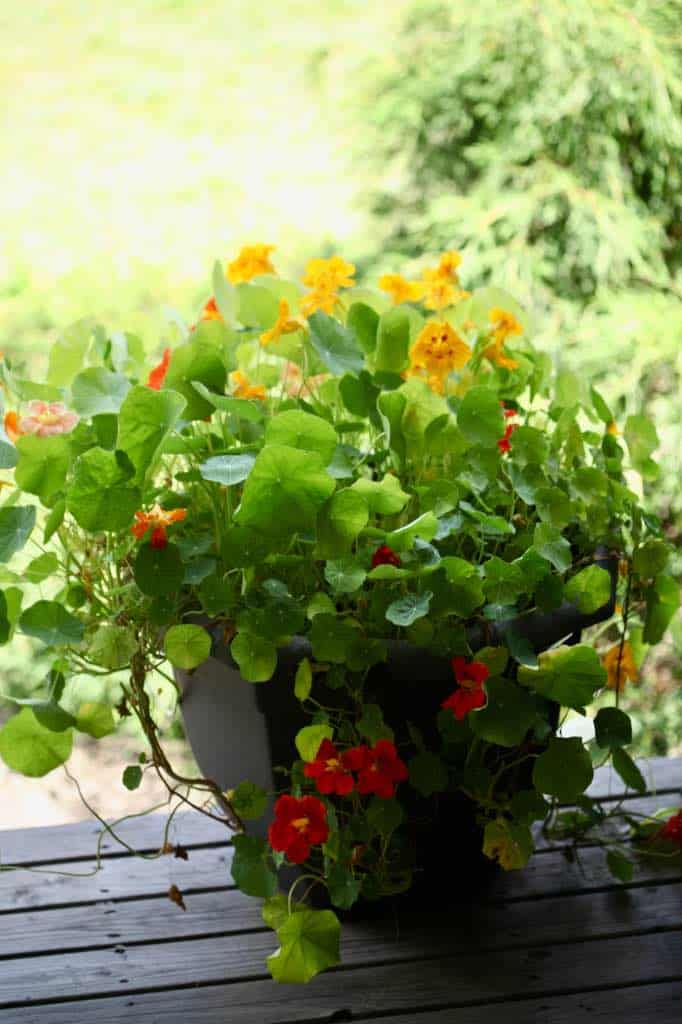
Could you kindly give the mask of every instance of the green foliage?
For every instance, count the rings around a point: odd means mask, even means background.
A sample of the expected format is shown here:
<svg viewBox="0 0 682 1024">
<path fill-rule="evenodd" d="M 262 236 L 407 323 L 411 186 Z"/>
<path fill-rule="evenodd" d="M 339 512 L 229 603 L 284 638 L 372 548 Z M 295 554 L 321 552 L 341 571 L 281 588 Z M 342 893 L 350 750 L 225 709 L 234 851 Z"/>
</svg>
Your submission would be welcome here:
<svg viewBox="0 0 682 1024">
<path fill-rule="evenodd" d="M 610 429 L 610 411 L 572 371 L 554 374 L 527 336 L 511 348 L 516 365 L 496 365 L 490 306 L 501 302 L 530 335 L 530 322 L 512 298 L 498 288 L 476 289 L 461 308 L 444 312 L 470 340 L 466 364 L 453 371 L 448 347 L 425 352 L 435 371 L 426 376 L 411 347 L 424 319 L 413 303 L 391 307 L 370 289 L 340 288 L 334 316 L 315 313 L 306 325 L 261 345 L 263 330 L 272 326 L 281 294 L 297 317 L 300 289 L 295 283 L 262 274 L 254 284 L 224 285 L 219 265 L 213 279 L 223 322 L 207 319 L 179 337 L 149 385 L 136 343 L 94 325 L 69 333 L 63 359 L 73 361 L 80 418 L 49 412 L 60 435 L 27 434 L 19 442 L 10 492 L 0 502 L 0 643 L 11 652 L 17 635 L 50 657 L 48 676 L 31 695 L 6 694 L 19 710 L 0 733 L 0 753 L 13 768 L 40 776 L 65 761 L 75 729 L 99 740 L 132 711 L 151 743 L 154 769 L 171 774 L 155 744 L 163 738 L 149 673 L 193 672 L 224 645 L 242 682 L 284 687 L 303 718 L 282 741 L 290 747 L 270 792 L 247 780 L 226 792 L 208 778 L 198 788 L 244 823 L 264 817 L 272 806 L 278 822 L 236 834 L 232 877 L 243 892 L 268 899 L 266 914 L 282 942 L 269 964 L 278 980 L 302 980 L 335 961 L 339 922 L 277 898 L 277 869 L 294 865 L 328 887 L 331 903 L 342 908 L 409 888 L 413 872 L 411 810 L 455 792 L 473 802 L 485 835 L 484 853 L 508 869 L 526 864 L 534 847 L 531 825 L 551 813 L 544 796 L 579 802 L 600 757 L 609 757 L 630 787 L 644 784 L 625 747 L 632 738 L 629 718 L 618 708 L 599 708 L 594 747 L 556 735 L 557 705 L 589 714 L 618 672 L 611 653 L 625 640 L 630 679 L 648 644 L 666 630 L 678 601 L 664 525 L 637 499 L 632 472 L 656 478 L 655 431 L 642 412 L 629 417 L 624 443 Z M 537 652 L 526 636 L 565 601 L 561 615 L 591 615 L 607 603 L 614 582 L 627 622 L 615 618 L 582 643 Z M 441 665 L 453 692 L 422 688 L 408 717 L 397 710 L 390 690 L 402 682 L 394 668 L 406 645 L 417 660 Z M 3 383 L 13 408 L 55 392 L 3 366 Z M 615 580 L 598 565 L 601 548 L 618 555 L 624 573 Z M 123 787 L 138 788 L 145 756 L 123 772 Z M 593 821 L 582 802 L 570 819 L 575 831 Z M 56 363 L 51 367 L 67 397 L 74 395 Z M 121 672 L 108 689 L 99 679 Z"/>
</svg>

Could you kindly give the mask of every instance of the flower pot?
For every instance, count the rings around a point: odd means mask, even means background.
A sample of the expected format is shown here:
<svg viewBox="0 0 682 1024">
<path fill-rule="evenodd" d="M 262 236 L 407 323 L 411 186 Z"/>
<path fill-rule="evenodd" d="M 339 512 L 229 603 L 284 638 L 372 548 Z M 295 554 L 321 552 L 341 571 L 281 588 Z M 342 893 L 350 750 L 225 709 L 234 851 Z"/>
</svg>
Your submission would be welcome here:
<svg viewBox="0 0 682 1024">
<path fill-rule="evenodd" d="M 245 682 L 220 635 L 220 627 L 213 626 L 214 643 L 211 657 L 193 672 L 175 671 L 182 690 L 181 708 L 189 742 L 203 774 L 217 782 L 223 790 L 247 779 L 270 792 L 284 789 L 283 779 L 277 779 L 277 766 L 289 766 L 298 756 L 294 741 L 298 730 L 311 722 L 294 694 L 294 678 L 301 659 L 312 655 L 309 641 L 298 636 L 278 652 L 278 665 L 273 679 L 262 685 Z M 483 880 L 492 863 L 481 855 L 482 830 L 476 821 L 476 804 L 461 793 L 448 793 L 426 800 L 404 785 L 399 796 L 407 808 L 419 892 L 428 889 L 429 878 L 442 880 L 444 870 L 465 869 L 469 881 Z M 407 721 L 421 732 L 429 748 L 436 746 L 437 737 L 436 715 L 443 700 L 453 691 L 451 661 L 402 642 L 389 645 L 388 660 L 371 668 L 365 683 L 366 700 L 380 704 L 386 722 L 403 735 Z M 504 643 L 512 631 L 540 653 L 559 642 L 577 643 L 581 630 L 613 615 L 618 561 L 601 555 L 596 561 L 611 572 L 612 590 L 610 601 L 596 612 L 586 616 L 568 603 L 550 615 L 536 613 L 505 622 L 470 629 L 468 636 L 472 649 Z M 315 696 L 322 704 L 338 704 L 342 691 L 328 689 L 318 680 L 315 685 Z M 263 818 L 247 824 L 250 833 L 265 835 L 272 816 L 273 797 Z M 518 789 L 530 787 L 530 762 L 525 763 L 512 783 Z M 559 707 L 553 704 L 549 717 L 555 729 L 558 724 Z M 443 842 L 443 834 L 454 835 L 455 841 Z"/>
</svg>

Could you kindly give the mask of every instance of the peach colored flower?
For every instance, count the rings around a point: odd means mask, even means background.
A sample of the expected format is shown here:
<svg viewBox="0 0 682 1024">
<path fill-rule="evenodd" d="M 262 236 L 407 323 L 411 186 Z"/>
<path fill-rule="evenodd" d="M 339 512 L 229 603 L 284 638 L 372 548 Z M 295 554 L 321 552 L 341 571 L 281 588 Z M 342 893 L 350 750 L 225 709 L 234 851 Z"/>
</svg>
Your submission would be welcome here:
<svg viewBox="0 0 682 1024">
<path fill-rule="evenodd" d="M 290 361 L 286 363 L 282 377 L 282 385 L 284 390 L 290 397 L 297 398 L 308 398 L 314 395 L 318 388 L 323 383 L 329 378 L 329 374 L 323 374 L 315 375 L 304 378 L 302 371 L 297 364 Z"/>
<path fill-rule="evenodd" d="M 71 432 L 79 421 L 79 416 L 75 413 L 67 410 L 64 404 L 60 402 L 49 402 L 34 400 L 29 403 L 29 412 L 27 416 L 23 416 L 18 420 L 17 429 L 19 434 L 28 434 L 43 437 L 59 435 Z"/>
</svg>

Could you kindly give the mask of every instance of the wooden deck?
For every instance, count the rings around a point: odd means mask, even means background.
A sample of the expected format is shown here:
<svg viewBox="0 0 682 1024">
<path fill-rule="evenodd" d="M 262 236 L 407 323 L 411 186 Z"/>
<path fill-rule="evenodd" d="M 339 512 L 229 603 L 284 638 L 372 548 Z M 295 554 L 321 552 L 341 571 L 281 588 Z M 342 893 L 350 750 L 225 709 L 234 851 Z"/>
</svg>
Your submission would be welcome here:
<svg viewBox="0 0 682 1024">
<path fill-rule="evenodd" d="M 497 877 L 481 898 L 448 914 L 434 910 L 344 926 L 343 966 L 303 986 L 277 986 L 268 976 L 263 960 L 274 948 L 274 935 L 261 924 L 258 902 L 243 896 L 230 884 L 230 848 L 216 824 L 189 814 L 177 818 L 171 841 L 185 845 L 190 859 L 139 860 L 109 839 L 104 843 L 103 869 L 93 876 L 78 877 L 92 867 L 96 824 L 0 833 L 1 862 L 24 865 L 24 870 L 0 874 L 0 1021 L 4 1024 L 312 1024 L 381 1020 L 391 1024 L 491 1024 L 500 1020 L 528 1024 L 679 1024 L 682 1019 L 682 878 L 676 868 L 642 863 L 627 888 L 614 883 L 605 868 L 602 850 L 585 849 L 579 865 L 569 862 L 560 849 L 544 846 L 526 871 Z M 652 795 L 627 798 L 630 806 L 648 810 L 681 803 L 682 761 L 651 760 L 644 768 Z M 161 841 L 163 818 L 150 817 L 128 822 L 121 831 L 138 850 L 156 851 Z M 595 795 L 611 801 L 622 792 L 619 781 L 601 773 L 592 788 Z M 185 894 L 186 913 L 165 895 L 173 883 Z"/>
</svg>

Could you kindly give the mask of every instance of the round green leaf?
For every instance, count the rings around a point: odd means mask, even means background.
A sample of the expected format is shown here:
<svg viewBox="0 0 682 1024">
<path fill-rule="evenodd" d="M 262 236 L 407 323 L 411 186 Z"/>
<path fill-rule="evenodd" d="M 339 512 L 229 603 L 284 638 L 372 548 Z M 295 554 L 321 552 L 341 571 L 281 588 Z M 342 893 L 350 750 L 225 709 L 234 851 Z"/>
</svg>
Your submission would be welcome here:
<svg viewBox="0 0 682 1024">
<path fill-rule="evenodd" d="M 457 423 L 464 436 L 468 441 L 488 447 L 495 447 L 504 432 L 504 423 L 501 404 L 495 392 L 486 387 L 477 386 L 469 389 L 462 401 L 457 412 Z"/>
<path fill-rule="evenodd" d="M 230 650 L 233 657 L 239 667 L 242 678 L 249 682 L 255 683 L 264 682 L 270 679 L 274 673 L 277 665 L 277 654 L 275 645 L 268 640 L 258 637 L 246 632 L 241 632 L 233 639 Z"/>
<path fill-rule="evenodd" d="M 565 597 L 584 614 L 591 614 L 604 606 L 609 600 L 611 592 L 611 578 L 609 573 L 604 569 L 596 565 L 592 565 L 582 570 L 570 579 L 565 587 Z"/>
<path fill-rule="evenodd" d="M 640 793 L 646 793 L 646 782 L 639 768 L 627 752 L 620 747 L 612 750 L 612 760 L 613 766 L 627 787 L 632 789 Z"/>
<path fill-rule="evenodd" d="M 134 566 L 135 581 L 142 592 L 147 596 L 156 597 L 167 595 L 176 592 L 181 586 L 184 575 L 184 568 L 179 550 L 176 545 L 169 543 L 163 548 L 155 548 L 149 543 L 145 543 L 140 548 Z"/>
<path fill-rule="evenodd" d="M 302 702 L 309 698 L 311 691 L 313 678 L 311 664 L 308 658 L 304 658 L 299 664 L 296 672 L 294 692 L 297 699 Z"/>
<path fill-rule="evenodd" d="M 391 603 L 386 610 L 385 615 L 386 619 L 396 625 L 406 627 L 428 614 L 431 599 L 434 595 L 430 590 L 420 594 L 409 594 Z"/>
<path fill-rule="evenodd" d="M 473 733 L 488 742 L 505 747 L 512 747 L 520 744 L 532 726 L 537 716 L 536 702 L 531 695 L 508 679 L 492 678 L 485 683 L 488 697 L 487 704 L 484 708 L 469 715 L 468 719 Z"/>
<path fill-rule="evenodd" d="M 42 777 L 66 761 L 71 753 L 73 738 L 72 730 L 68 729 L 62 732 L 54 732 L 39 723 L 31 709 L 23 708 L 19 713 L 11 718 L 0 730 L 0 756 L 10 768 L 30 777 Z"/>
<path fill-rule="evenodd" d="M 234 789 L 229 792 L 228 796 L 231 804 L 237 814 L 243 821 L 258 819 L 264 814 L 268 800 L 267 792 L 260 786 L 249 781 L 243 781 Z"/>
<path fill-rule="evenodd" d="M 276 981 L 286 983 L 306 983 L 319 973 L 339 963 L 340 923 L 332 910 L 304 910 L 290 915 L 276 932 L 281 946 L 267 961 L 270 972 Z"/>
<path fill-rule="evenodd" d="M 543 696 L 556 701 L 566 707 L 581 708 L 590 703 L 596 690 L 604 686 L 606 682 L 606 673 L 594 648 L 584 643 L 571 646 L 564 646 L 542 653 L 538 659 L 538 670 L 522 664 L 518 671 L 518 679 L 521 684 L 531 688 Z"/>
<path fill-rule="evenodd" d="M 88 652 L 89 658 L 97 664 L 109 669 L 114 670 L 125 668 L 128 664 L 137 647 L 135 636 L 129 628 L 108 623 L 99 627 L 89 643 Z"/>
<path fill-rule="evenodd" d="M 16 483 L 24 491 L 38 496 L 43 504 L 47 504 L 64 486 L 70 462 L 69 442 L 65 436 L 41 437 L 31 435 L 18 438 L 17 449 L 19 457 L 15 472 Z"/>
<path fill-rule="evenodd" d="M 198 468 L 204 479 L 227 486 L 231 486 L 244 481 L 248 476 L 255 463 L 255 455 L 250 453 L 241 454 L 216 456 L 208 459 Z"/>
<path fill-rule="evenodd" d="M 36 506 L 0 507 L 0 562 L 9 562 L 13 555 L 22 550 L 33 530 L 36 520 Z"/>
<path fill-rule="evenodd" d="M 354 489 L 345 489 L 334 493 L 328 501 L 320 508 L 317 519 L 317 541 L 316 556 L 321 559 L 337 558 L 350 553 L 353 543 L 362 529 L 366 526 L 369 515 L 367 501 Z"/>
<path fill-rule="evenodd" d="M 79 525 L 91 532 L 102 530 L 116 532 L 123 530 L 133 522 L 135 512 L 141 505 L 141 491 L 131 481 L 129 464 L 123 459 L 117 458 L 116 453 L 99 448 L 92 448 L 79 457 L 75 463 L 73 479 L 67 493 L 67 508 Z"/>
<path fill-rule="evenodd" d="M 47 645 L 52 646 L 71 644 L 77 644 L 82 640 L 84 632 L 84 625 L 79 619 L 72 615 L 58 602 L 40 601 L 34 604 L 24 611 L 19 620 L 19 627 L 24 634 L 37 638 Z"/>
<path fill-rule="evenodd" d="M 299 754 L 304 761 L 309 762 L 314 761 L 322 742 L 325 738 L 331 740 L 333 737 L 333 729 L 330 725 L 324 724 L 318 724 L 303 727 L 297 734 L 295 738 L 295 743 Z"/>
<path fill-rule="evenodd" d="M 335 489 L 335 482 L 326 472 L 318 454 L 299 450 L 288 446 L 268 445 L 258 455 L 254 466 L 245 484 L 241 503 L 236 518 L 241 527 L 250 527 L 266 536 L 290 538 L 293 533 L 313 532 L 318 510 Z"/>
<path fill-rule="evenodd" d="M 103 703 L 93 702 L 86 702 L 79 707 L 76 717 L 76 729 L 97 739 L 102 738 L 115 730 L 116 726 L 111 708 Z"/>
<path fill-rule="evenodd" d="M 625 746 L 632 742 L 632 728 L 629 716 L 619 708 L 608 707 L 599 709 L 594 721 L 596 741 L 597 745 L 602 748 L 609 748 Z"/>
<path fill-rule="evenodd" d="M 167 631 L 164 644 L 165 654 L 169 661 L 174 667 L 185 670 L 195 669 L 209 658 L 212 644 L 210 635 L 202 626 L 188 624 L 173 626 Z"/>
<path fill-rule="evenodd" d="M 320 310 L 309 316 L 310 341 L 321 360 L 333 374 L 342 375 L 347 372 L 358 374 L 362 371 L 364 364 L 364 355 L 358 344 L 354 332 Z"/>
<path fill-rule="evenodd" d="M 338 436 L 332 425 L 320 417 L 298 410 L 291 409 L 274 416 L 267 426 L 265 436 L 266 444 L 284 445 L 296 449 L 318 453 L 324 465 L 330 463 L 338 442 Z"/>
<path fill-rule="evenodd" d="M 123 784 L 128 790 L 133 791 L 140 787 L 142 779 L 142 768 L 138 765 L 130 765 L 125 768 L 123 772 L 122 779 Z"/>
<path fill-rule="evenodd" d="M 267 848 L 264 840 L 258 836 L 244 835 L 236 835 L 233 839 L 234 854 L 231 867 L 231 873 L 235 883 L 239 889 L 247 895 L 260 898 L 268 898 L 274 896 L 277 891 L 277 877 L 267 861 Z"/>
<path fill-rule="evenodd" d="M 558 528 L 548 523 L 543 522 L 537 525 L 534 532 L 533 544 L 536 550 L 545 558 L 560 572 L 564 572 L 571 564 L 572 558 L 570 544 L 562 535 Z"/>
<path fill-rule="evenodd" d="M 579 738 L 558 738 L 552 737 L 549 741 L 548 749 L 541 754 L 535 762 L 533 770 L 533 783 L 538 792 L 555 797 L 565 803 L 572 803 L 587 789 L 593 779 L 593 769 L 589 754 Z"/>
<path fill-rule="evenodd" d="M 72 403 L 74 410 L 82 416 L 87 418 L 104 414 L 117 414 L 130 388 L 130 383 L 123 374 L 113 373 L 102 367 L 90 367 L 81 372 L 74 378 L 72 386 Z"/>
</svg>

